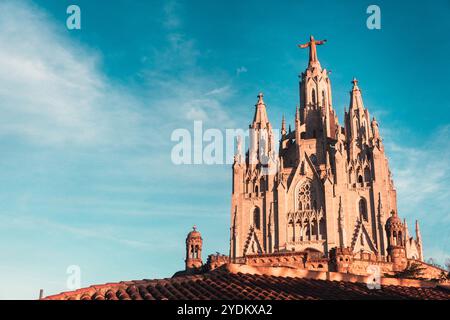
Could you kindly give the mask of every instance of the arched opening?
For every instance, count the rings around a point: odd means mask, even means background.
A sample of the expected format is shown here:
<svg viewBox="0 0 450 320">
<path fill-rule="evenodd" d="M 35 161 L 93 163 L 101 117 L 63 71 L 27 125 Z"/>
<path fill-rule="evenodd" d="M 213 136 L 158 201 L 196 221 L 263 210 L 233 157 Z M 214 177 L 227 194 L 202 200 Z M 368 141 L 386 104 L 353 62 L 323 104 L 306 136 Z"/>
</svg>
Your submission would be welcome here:
<svg viewBox="0 0 450 320">
<path fill-rule="evenodd" d="M 311 234 L 313 237 L 314 239 L 317 235 L 317 223 L 316 219 L 313 219 L 311 222 Z"/>
<path fill-rule="evenodd" d="M 258 186 L 256 184 L 255 186 L 255 193 L 258 194 L 259 190 Z"/>
<path fill-rule="evenodd" d="M 288 241 L 295 241 L 295 234 L 294 229 L 295 231 L 295 225 L 293 221 L 294 220 L 290 220 L 288 224 Z"/>
<path fill-rule="evenodd" d="M 314 88 L 313 87 L 311 94 L 311 100 L 313 105 L 317 104 L 316 103 L 316 93 Z"/>
<path fill-rule="evenodd" d="M 264 178 L 261 178 L 260 181 L 260 191 L 262 192 L 266 191 L 266 186 Z"/>
<path fill-rule="evenodd" d="M 320 220 L 319 227 L 319 231 L 320 239 L 325 239 L 326 230 L 325 219 L 321 218 Z"/>
<path fill-rule="evenodd" d="M 308 220 L 306 219 L 304 219 L 302 226 L 301 236 L 301 240 L 305 240 L 308 239 L 309 231 L 308 224 Z"/>
<path fill-rule="evenodd" d="M 258 207 L 254 209 L 253 216 L 253 224 L 255 228 L 259 230 L 261 226 L 261 221 L 260 210 Z"/>
<path fill-rule="evenodd" d="M 305 235 L 306 239 L 310 240 L 311 238 L 311 224 L 308 222 L 306 225 Z"/>
<path fill-rule="evenodd" d="M 363 198 L 362 197 L 359 201 L 359 212 L 361 217 L 364 221 L 368 221 L 367 204 L 366 200 Z"/>
<path fill-rule="evenodd" d="M 359 175 L 358 178 L 358 183 L 361 185 L 363 185 L 363 179 L 362 175 Z"/>
<path fill-rule="evenodd" d="M 323 89 L 322 94 L 322 105 L 325 106 L 326 104 L 325 96 L 325 92 Z"/>
<path fill-rule="evenodd" d="M 403 244 L 402 237 L 402 233 L 400 230 L 398 233 L 398 245 L 402 246 Z"/>
<path fill-rule="evenodd" d="M 298 190 L 297 199 L 297 204 L 296 206 L 298 210 L 311 210 L 315 196 L 314 195 L 314 189 L 311 184 L 312 183 L 308 180 L 302 184 Z"/>
<path fill-rule="evenodd" d="M 370 169 L 367 167 L 365 167 L 364 172 L 364 181 L 369 182 L 371 181 L 371 176 Z"/>
<path fill-rule="evenodd" d="M 199 247 L 197 244 L 194 248 L 194 257 L 195 259 L 199 258 Z"/>
<path fill-rule="evenodd" d="M 353 172 L 352 168 L 349 169 L 348 178 L 348 183 L 351 184 L 353 183 Z"/>
<path fill-rule="evenodd" d="M 302 227 L 301 222 L 299 218 L 296 222 L 295 227 L 295 231 L 294 240 L 299 240 L 300 242 L 301 238 Z"/>
</svg>

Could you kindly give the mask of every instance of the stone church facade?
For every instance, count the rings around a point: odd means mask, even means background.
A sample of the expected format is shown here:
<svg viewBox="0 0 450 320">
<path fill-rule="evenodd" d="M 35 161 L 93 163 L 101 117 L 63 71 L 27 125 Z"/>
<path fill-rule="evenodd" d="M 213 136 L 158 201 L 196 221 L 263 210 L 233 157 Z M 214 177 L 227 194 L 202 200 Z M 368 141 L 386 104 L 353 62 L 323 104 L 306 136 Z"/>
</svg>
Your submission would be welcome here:
<svg viewBox="0 0 450 320">
<path fill-rule="evenodd" d="M 422 244 L 418 221 L 415 227 L 415 238 L 410 235 L 406 222 L 400 220 L 397 210 L 396 191 L 376 119 L 371 117 L 363 102 L 362 92 L 356 79 L 352 81 L 349 106 L 344 115 L 344 125 L 340 124 L 333 106 L 331 81 L 327 70 L 322 67 L 318 59 L 316 46 L 325 43 L 312 38 L 300 48 L 309 48 L 309 64 L 299 77 L 299 105 L 295 110 L 294 128 L 287 128 L 284 116 L 281 126 L 280 139 L 275 138 L 274 130 L 269 120 L 263 95 L 259 93 L 252 122 L 250 126 L 250 148 L 244 155 L 239 141 L 233 165 L 233 185 L 231 207 L 230 260 L 236 263 L 242 262 L 260 264 L 288 262 L 314 257 L 318 261 L 325 258 L 324 263 L 315 263 L 327 270 L 330 259 L 338 255 L 347 256 L 352 261 L 370 261 L 388 265 L 384 269 L 390 272 L 393 260 L 399 264 L 398 269 L 404 268 L 409 260 L 423 261 Z"/>
</svg>

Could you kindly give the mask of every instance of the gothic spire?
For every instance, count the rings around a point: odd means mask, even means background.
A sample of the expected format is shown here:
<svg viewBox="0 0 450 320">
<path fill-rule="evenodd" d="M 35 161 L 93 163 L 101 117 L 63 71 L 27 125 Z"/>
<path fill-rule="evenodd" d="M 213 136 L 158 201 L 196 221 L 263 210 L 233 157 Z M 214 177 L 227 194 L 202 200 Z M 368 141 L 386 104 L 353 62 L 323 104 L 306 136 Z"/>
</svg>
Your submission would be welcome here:
<svg viewBox="0 0 450 320">
<path fill-rule="evenodd" d="M 416 240 L 419 241 L 420 241 L 421 237 L 420 229 L 419 227 L 419 223 L 417 219 L 416 222 L 415 226 L 416 236 Z"/>
<path fill-rule="evenodd" d="M 351 91 L 350 94 L 350 102 L 349 111 L 359 109 L 364 110 L 364 107 L 362 99 L 361 91 L 358 86 L 358 80 L 354 77 L 352 81 L 353 86 Z"/>
<path fill-rule="evenodd" d="M 255 113 L 253 121 L 253 128 L 263 128 L 267 127 L 269 122 L 266 110 L 266 106 L 263 99 L 263 93 L 260 92 L 258 95 L 258 100 L 255 106 Z"/>
<path fill-rule="evenodd" d="M 405 233 L 405 237 L 406 241 L 409 240 L 409 231 L 407 223 L 406 218 L 404 218 L 404 223 Z"/>
<path fill-rule="evenodd" d="M 282 117 L 281 133 L 284 136 L 286 133 L 286 125 L 284 113 Z"/>
</svg>

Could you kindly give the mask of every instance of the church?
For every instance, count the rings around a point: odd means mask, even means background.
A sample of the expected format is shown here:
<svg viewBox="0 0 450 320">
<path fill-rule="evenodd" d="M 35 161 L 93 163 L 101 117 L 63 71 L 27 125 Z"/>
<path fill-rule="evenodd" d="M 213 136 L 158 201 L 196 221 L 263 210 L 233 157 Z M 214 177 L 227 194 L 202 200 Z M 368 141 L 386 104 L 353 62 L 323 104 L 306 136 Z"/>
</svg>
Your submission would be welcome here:
<svg viewBox="0 0 450 320">
<path fill-rule="evenodd" d="M 362 91 L 357 80 L 353 78 L 348 109 L 344 111 L 344 125 L 340 124 L 333 105 L 332 87 L 328 71 L 320 65 L 316 46 L 325 44 L 326 40 L 317 41 L 311 36 L 310 41 L 298 47 L 309 49 L 309 63 L 299 77 L 299 106 L 295 108 L 294 128 L 287 129 L 284 115 L 281 125 L 280 141 L 276 141 L 262 93 L 258 94 L 253 120 L 250 126 L 250 146 L 245 155 L 240 154 L 240 145 L 234 159 L 231 210 L 230 259 L 233 263 L 274 264 L 316 260 L 317 263 L 309 263 L 309 269 L 331 269 L 330 258 L 342 255 L 352 261 L 346 268 L 353 273 L 364 273 L 367 265 L 376 261 L 385 272 L 404 269 L 410 260 L 423 262 L 422 241 L 418 222 L 415 223 L 415 238 L 410 235 L 406 221 L 401 221 L 397 209 L 396 192 L 377 122 L 363 102 Z"/>
<path fill-rule="evenodd" d="M 305 71 L 301 73 L 299 85 L 299 105 L 295 110 L 294 129 L 287 127 L 283 116 L 279 140 L 269 120 L 263 94 L 259 94 L 250 128 L 249 149 L 244 153 L 239 139 L 232 169 L 233 176 L 231 202 L 230 250 L 228 255 L 210 254 L 205 263 L 202 258 L 203 237 L 196 227 L 188 233 L 185 243 L 185 269 L 177 272 L 171 278 L 125 281 L 92 286 L 43 298 L 47 300 L 158 300 L 285 299 L 289 300 L 318 299 L 422 299 L 450 300 L 450 290 L 447 271 L 424 262 L 422 239 L 417 221 L 415 225 L 415 237 L 411 236 L 405 220 L 401 220 L 397 211 L 396 192 L 376 119 L 371 117 L 363 102 L 362 93 L 357 80 L 353 78 L 348 110 L 345 111 L 344 126 L 340 125 L 333 107 L 331 85 L 327 70 L 322 68 L 317 56 L 317 45 L 325 44 L 325 40 L 317 41 L 311 36 L 310 41 L 298 47 L 309 49 L 309 62 Z M 404 272 L 413 267 L 418 273 L 412 277 Z"/>
</svg>

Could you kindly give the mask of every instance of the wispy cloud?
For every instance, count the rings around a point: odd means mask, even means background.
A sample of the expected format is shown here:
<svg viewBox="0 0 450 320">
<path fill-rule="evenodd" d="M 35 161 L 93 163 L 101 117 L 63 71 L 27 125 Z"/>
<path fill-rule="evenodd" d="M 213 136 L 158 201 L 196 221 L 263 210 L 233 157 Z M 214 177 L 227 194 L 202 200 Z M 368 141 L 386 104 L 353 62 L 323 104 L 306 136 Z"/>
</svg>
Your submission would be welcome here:
<svg viewBox="0 0 450 320">
<path fill-rule="evenodd" d="M 422 232 L 426 248 L 424 252 L 428 257 L 432 256 L 442 260 L 445 254 L 450 258 L 450 235 L 448 231 L 448 226 L 450 222 L 450 191 L 449 187 L 450 181 L 450 169 L 449 165 L 450 151 L 450 124 L 436 130 L 430 138 L 413 147 L 403 141 L 397 141 L 399 135 L 404 136 L 401 129 L 396 129 L 397 137 L 392 135 L 386 145 L 397 191 L 398 205 L 400 214 L 410 219 L 419 219 L 422 226 Z"/>
<path fill-rule="evenodd" d="M 178 30 L 183 20 L 177 15 L 178 5 L 165 8 L 167 33 L 165 45 L 151 48 L 145 54 L 145 67 L 138 76 L 142 85 L 131 90 L 117 83 L 102 72 L 102 54 L 69 38 L 45 12 L 27 2 L 1 1 L 0 6 L 0 115 L 0 141 L 2 145 L 2 169 L 2 180 L 13 182 L 0 195 L 1 201 L 2 238 L 14 239 L 15 247 L 24 246 L 24 252 L 11 252 L 8 256 L 10 266 L 21 266 L 21 275 L 12 271 L 6 276 L 13 281 L 6 281 L 2 275 L 2 283 L 13 285 L 35 272 L 24 266 L 32 266 L 33 255 L 27 254 L 33 246 L 30 239 L 39 233 L 41 246 L 52 263 L 40 264 L 40 273 L 48 279 L 46 286 L 56 288 L 50 284 L 55 261 L 85 261 L 93 251 L 100 261 L 95 266 L 102 274 L 112 258 L 104 250 L 112 247 L 135 258 L 143 251 L 160 252 L 147 258 L 165 277 L 164 264 L 180 260 L 168 251 L 175 250 L 183 256 L 183 236 L 178 231 L 205 219 L 221 219 L 227 208 L 219 209 L 212 199 L 224 199 L 220 192 L 226 193 L 228 170 L 202 166 L 178 167 L 170 163 L 171 131 L 177 128 L 193 128 L 193 120 L 204 120 L 206 125 L 233 126 L 227 105 L 233 89 L 229 77 L 214 75 L 198 66 L 197 60 L 201 54 L 194 40 Z M 95 244 L 86 251 L 77 247 L 77 242 Z M 224 180 L 223 190 L 212 189 L 212 184 Z M 172 241 L 159 241 L 173 231 Z M 23 297 L 20 292 L 9 291 L 8 295 Z M 60 248 L 71 248 L 71 252 Z"/>
</svg>

